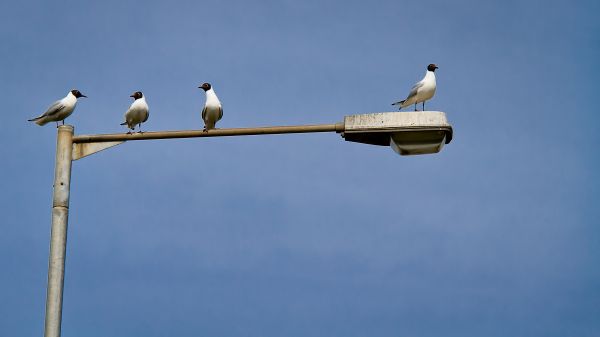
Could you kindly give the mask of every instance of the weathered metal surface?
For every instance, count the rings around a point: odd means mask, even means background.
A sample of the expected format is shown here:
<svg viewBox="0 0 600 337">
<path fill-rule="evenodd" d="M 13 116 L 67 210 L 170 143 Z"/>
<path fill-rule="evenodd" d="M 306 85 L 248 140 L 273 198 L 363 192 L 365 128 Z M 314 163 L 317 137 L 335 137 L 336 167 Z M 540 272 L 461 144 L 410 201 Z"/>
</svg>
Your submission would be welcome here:
<svg viewBox="0 0 600 337">
<path fill-rule="evenodd" d="M 85 143 L 81 143 L 73 144 L 72 159 L 74 161 L 90 155 L 106 149 L 123 143 L 125 141 L 115 141 L 113 142 L 103 142 Z"/>
<path fill-rule="evenodd" d="M 443 147 L 434 142 L 436 138 L 448 144 L 452 139 L 453 133 L 452 127 L 448 122 L 444 112 L 434 111 L 422 111 L 420 112 L 390 112 L 374 113 L 346 116 L 343 123 L 311 125 L 281 126 L 274 126 L 246 128 L 213 129 L 208 131 L 200 130 L 165 131 L 153 132 L 86 135 L 73 136 L 73 161 L 127 141 L 157 139 L 188 138 L 257 135 L 296 133 L 331 132 L 341 133 L 345 140 L 355 142 L 384 146 L 391 146 L 397 152 L 403 155 L 433 153 L 438 152 Z"/>
<path fill-rule="evenodd" d="M 451 127 L 447 120 L 445 113 L 437 111 L 418 111 L 414 112 L 387 112 L 362 114 L 346 116 L 344 120 L 345 132 L 351 132 L 366 131 L 376 129 L 382 131 L 389 129 L 417 127 Z"/>
<path fill-rule="evenodd" d="M 448 122 L 444 112 L 434 111 L 420 111 L 418 112 L 389 112 L 365 114 L 346 116 L 344 120 L 345 129 L 342 135 L 348 141 L 384 146 L 391 146 L 398 153 L 404 155 L 434 153 L 439 152 L 443 145 L 438 142 L 447 144 L 451 141 L 453 134 L 452 126 Z"/>
<path fill-rule="evenodd" d="M 68 220 L 69 197 L 72 160 L 72 140 L 74 129 L 71 125 L 63 125 L 58 128 L 53 196 L 52 221 L 50 247 L 48 273 L 48 280 L 46 306 L 45 329 L 44 337 L 60 337 L 61 329 L 62 308 L 65 266 Z"/>
<path fill-rule="evenodd" d="M 213 129 L 207 131 L 199 130 L 168 131 L 136 133 L 129 134 L 125 133 L 115 134 L 83 135 L 78 135 L 73 138 L 73 142 L 77 144 L 83 143 L 102 142 L 127 141 L 137 140 L 160 139 L 185 138 L 210 137 L 231 136 L 258 135 L 296 133 L 329 132 L 342 132 L 345 126 L 341 123 L 336 124 L 305 125 L 291 126 L 276 126 L 245 128 Z"/>
<path fill-rule="evenodd" d="M 417 132 L 401 132 L 393 134 L 390 137 L 389 146 L 397 153 L 401 155 L 408 155 L 431 154 L 440 152 L 446 142 L 446 132 L 442 130 L 421 130 Z"/>
</svg>

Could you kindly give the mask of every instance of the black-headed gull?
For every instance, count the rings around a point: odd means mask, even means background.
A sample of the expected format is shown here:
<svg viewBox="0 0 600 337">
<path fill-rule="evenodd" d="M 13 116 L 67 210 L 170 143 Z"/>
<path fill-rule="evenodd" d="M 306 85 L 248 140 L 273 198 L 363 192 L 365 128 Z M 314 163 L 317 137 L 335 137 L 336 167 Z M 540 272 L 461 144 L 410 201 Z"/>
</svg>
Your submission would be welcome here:
<svg viewBox="0 0 600 337">
<path fill-rule="evenodd" d="M 203 89 L 206 93 L 206 101 L 204 107 L 202 111 L 202 118 L 205 124 L 204 131 L 207 131 L 215 128 L 216 123 L 221 119 L 223 115 L 223 111 L 222 106 L 217 96 L 212 88 L 211 84 L 207 83 L 203 83 L 199 88 Z"/>
<path fill-rule="evenodd" d="M 423 79 L 415 84 L 412 88 L 406 99 L 392 104 L 393 105 L 399 105 L 401 109 L 408 106 L 415 104 L 415 111 L 417 111 L 416 105 L 422 102 L 424 111 L 424 105 L 425 101 L 429 100 L 434 96 L 436 89 L 436 80 L 434 72 L 438 67 L 434 64 L 428 64 L 427 71 Z"/>
<path fill-rule="evenodd" d="M 50 122 L 56 122 L 58 128 L 58 122 L 61 121 L 64 126 L 64 120 L 72 114 L 75 108 L 77 102 L 77 98 L 82 97 L 88 97 L 84 95 L 78 90 L 73 88 L 64 98 L 55 102 L 48 108 L 46 112 L 35 118 L 27 120 L 32 121 L 41 126 L 42 126 Z"/>
<path fill-rule="evenodd" d="M 141 134 L 141 123 L 146 122 L 149 116 L 149 108 L 144 96 L 142 92 L 138 91 L 129 96 L 134 98 L 134 101 L 124 115 L 125 122 L 119 125 L 127 125 L 128 128 L 133 131 L 136 125 L 139 125 L 139 131 Z M 127 132 L 131 134 L 131 131 Z"/>
</svg>

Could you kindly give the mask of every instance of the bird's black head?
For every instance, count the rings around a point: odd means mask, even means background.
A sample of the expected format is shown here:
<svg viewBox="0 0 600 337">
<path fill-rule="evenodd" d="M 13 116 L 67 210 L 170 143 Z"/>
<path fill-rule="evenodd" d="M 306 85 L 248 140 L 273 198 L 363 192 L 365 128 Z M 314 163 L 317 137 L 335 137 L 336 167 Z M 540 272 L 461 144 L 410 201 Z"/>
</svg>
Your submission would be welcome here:
<svg viewBox="0 0 600 337">
<path fill-rule="evenodd" d="M 207 91 L 211 89 L 211 84 L 207 83 L 203 83 L 202 85 L 197 88 L 199 88 L 204 89 L 202 90 Z"/>
<path fill-rule="evenodd" d="M 71 93 L 77 98 L 84 97 L 88 97 L 84 95 L 79 91 L 80 90 L 74 89 L 70 91 L 72 92 Z"/>
<path fill-rule="evenodd" d="M 438 66 L 434 64 L 429 64 L 427 68 L 428 71 L 436 72 L 434 71 L 439 68 L 438 67 Z"/>
<path fill-rule="evenodd" d="M 133 97 L 135 101 L 136 100 L 139 99 L 143 97 L 143 95 L 141 91 L 137 91 L 135 92 L 129 97 Z"/>
</svg>

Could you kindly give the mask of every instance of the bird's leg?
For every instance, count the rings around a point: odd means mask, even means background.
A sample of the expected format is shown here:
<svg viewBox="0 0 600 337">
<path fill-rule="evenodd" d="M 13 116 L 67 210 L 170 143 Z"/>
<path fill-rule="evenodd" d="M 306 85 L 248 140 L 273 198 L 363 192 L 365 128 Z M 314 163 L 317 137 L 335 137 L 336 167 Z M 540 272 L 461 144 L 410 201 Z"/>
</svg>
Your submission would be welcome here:
<svg viewBox="0 0 600 337">
<path fill-rule="evenodd" d="M 422 108 L 423 110 L 421 111 L 426 111 L 424 109 L 424 105 L 425 101 L 423 101 L 422 104 Z"/>
<path fill-rule="evenodd" d="M 59 125 L 59 123 L 57 120 L 56 122 L 56 126 L 58 129 Z"/>
<path fill-rule="evenodd" d="M 417 103 L 415 103 L 415 106 L 414 111 L 417 111 Z"/>
<path fill-rule="evenodd" d="M 62 123 L 62 125 L 65 125 L 65 122 L 63 118 Z"/>
<path fill-rule="evenodd" d="M 143 134 L 143 130 L 142 132 L 141 127 L 142 124 L 140 122 L 139 126 L 139 130 L 138 133 Z"/>
</svg>

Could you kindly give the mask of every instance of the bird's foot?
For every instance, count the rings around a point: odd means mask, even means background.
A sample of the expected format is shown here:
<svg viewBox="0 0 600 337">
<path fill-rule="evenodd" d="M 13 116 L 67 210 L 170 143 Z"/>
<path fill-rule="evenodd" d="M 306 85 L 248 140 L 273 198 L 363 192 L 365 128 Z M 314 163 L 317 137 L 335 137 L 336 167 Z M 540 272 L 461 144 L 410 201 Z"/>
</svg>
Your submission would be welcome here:
<svg viewBox="0 0 600 337">
<path fill-rule="evenodd" d="M 140 130 L 136 133 L 141 134 L 145 133 L 141 130 Z"/>
<path fill-rule="evenodd" d="M 131 135 L 132 133 L 133 132 L 129 131 L 125 134 Z"/>
</svg>

